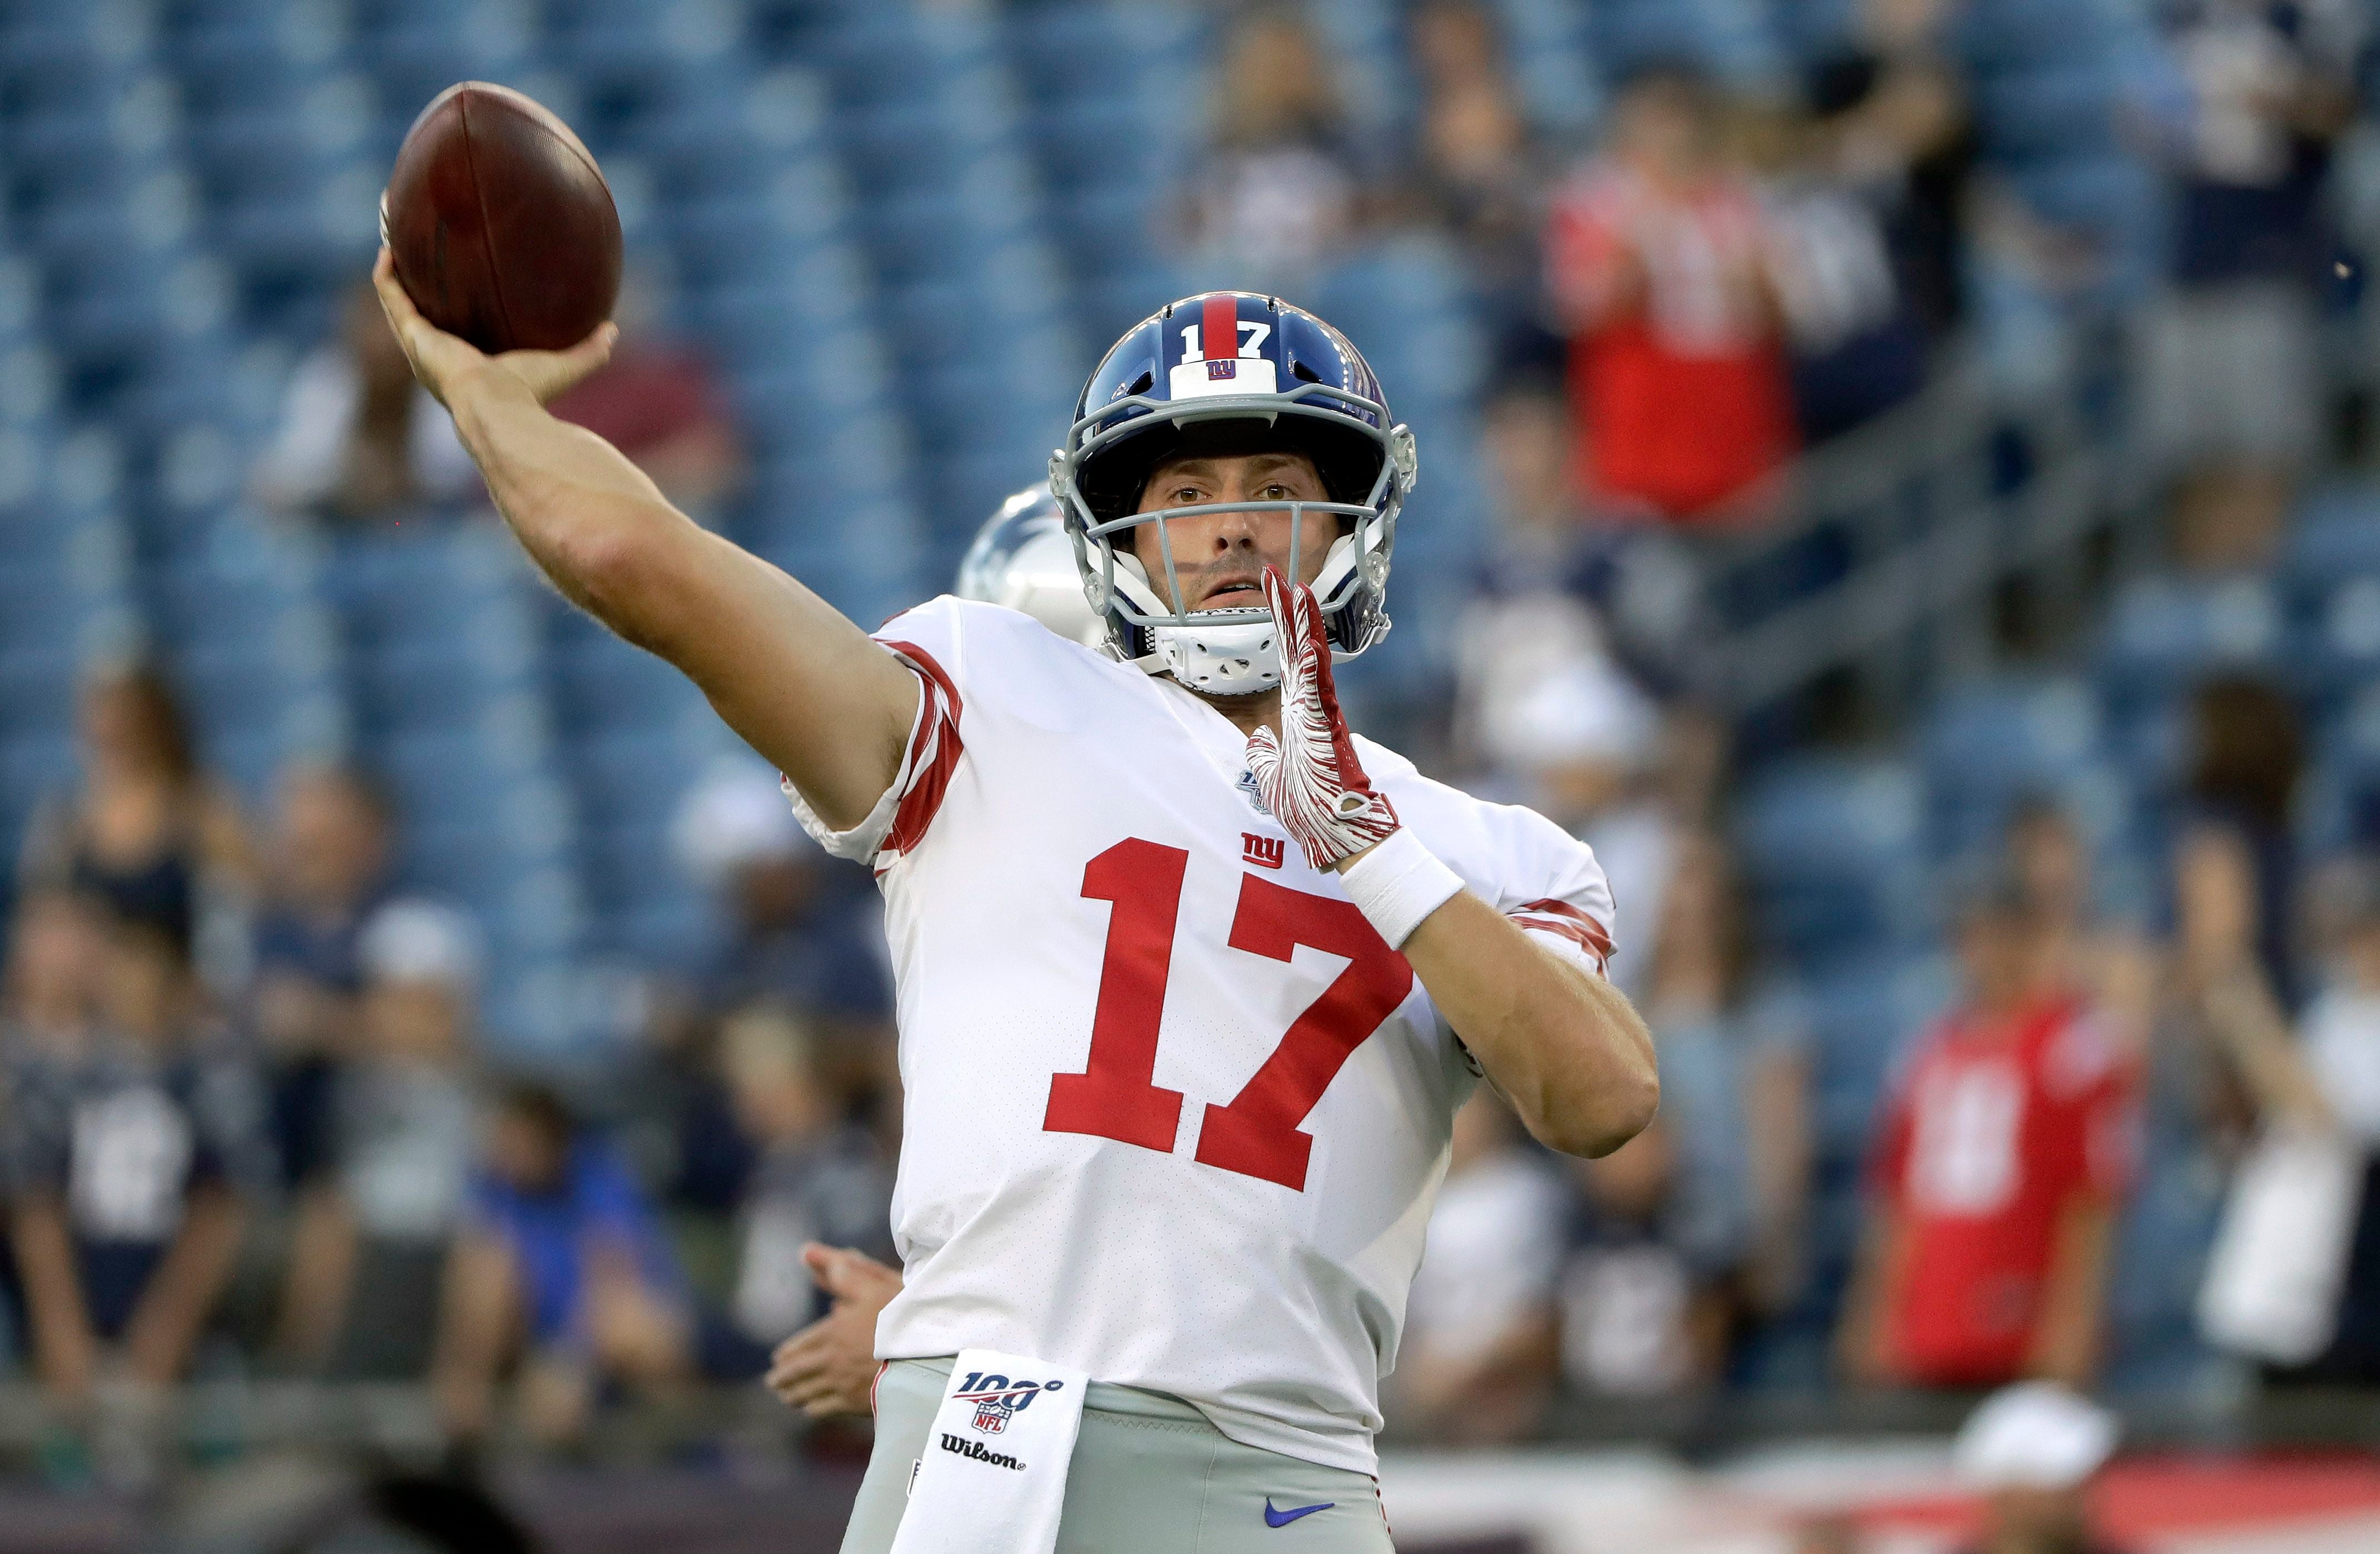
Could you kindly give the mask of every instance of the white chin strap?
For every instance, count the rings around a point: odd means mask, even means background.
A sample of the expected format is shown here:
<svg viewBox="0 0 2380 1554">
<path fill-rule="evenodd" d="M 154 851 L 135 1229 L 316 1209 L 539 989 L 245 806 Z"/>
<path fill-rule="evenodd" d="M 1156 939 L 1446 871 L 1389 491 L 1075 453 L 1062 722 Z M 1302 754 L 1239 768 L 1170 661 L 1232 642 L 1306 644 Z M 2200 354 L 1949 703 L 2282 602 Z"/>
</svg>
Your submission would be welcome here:
<svg viewBox="0 0 2380 1554">
<path fill-rule="evenodd" d="M 1186 624 L 1151 624 L 1145 628 L 1154 648 L 1152 671 L 1160 669 L 1187 687 L 1212 696 L 1257 695 L 1281 684 L 1282 671 L 1278 634 L 1268 612 L 1253 622 L 1245 611 L 1212 612 L 1226 618 L 1210 625 L 1199 624 L 1199 613 L 1193 613 Z M 1137 558 L 1119 552 L 1116 556 L 1116 588 L 1145 617 L 1168 617 L 1173 613 L 1157 598 Z M 1313 588 L 1318 597 L 1326 597 L 1354 564 L 1353 539 L 1344 535 L 1334 541 Z"/>
<path fill-rule="evenodd" d="M 1275 627 L 1269 622 L 1208 626 L 1158 625 L 1148 631 L 1168 673 L 1185 686 L 1211 695 L 1254 694 L 1270 689 L 1281 683 L 1281 668 Z"/>
</svg>

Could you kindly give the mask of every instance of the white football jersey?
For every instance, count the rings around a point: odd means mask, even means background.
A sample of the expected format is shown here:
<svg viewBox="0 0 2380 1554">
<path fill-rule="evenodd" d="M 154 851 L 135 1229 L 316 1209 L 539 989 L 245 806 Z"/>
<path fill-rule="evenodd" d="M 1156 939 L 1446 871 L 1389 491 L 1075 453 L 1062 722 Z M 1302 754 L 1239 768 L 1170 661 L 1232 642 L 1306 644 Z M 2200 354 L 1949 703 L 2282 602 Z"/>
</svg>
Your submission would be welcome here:
<svg viewBox="0 0 2380 1554">
<path fill-rule="evenodd" d="M 1390 1368 L 1455 1111 L 1477 1074 L 1408 965 L 1256 801 L 1239 730 L 1193 693 L 1062 639 L 1013 610 L 943 597 L 893 619 L 877 636 L 919 675 L 925 693 L 904 767 L 873 814 L 848 832 L 832 833 L 793 795 L 804 822 L 832 851 L 875 865 L 896 976 L 905 1129 L 892 1214 L 905 1281 L 877 1329 L 880 1358 L 941 1356 L 973 1346 L 1020 1352 L 1192 1402 L 1232 1439 L 1318 1463 L 1371 1473 L 1378 1379 Z M 1474 800 L 1359 735 L 1365 769 L 1406 824 L 1474 892 L 1598 973 L 1609 951 L 1610 897 L 1590 850 L 1534 812 Z"/>
</svg>

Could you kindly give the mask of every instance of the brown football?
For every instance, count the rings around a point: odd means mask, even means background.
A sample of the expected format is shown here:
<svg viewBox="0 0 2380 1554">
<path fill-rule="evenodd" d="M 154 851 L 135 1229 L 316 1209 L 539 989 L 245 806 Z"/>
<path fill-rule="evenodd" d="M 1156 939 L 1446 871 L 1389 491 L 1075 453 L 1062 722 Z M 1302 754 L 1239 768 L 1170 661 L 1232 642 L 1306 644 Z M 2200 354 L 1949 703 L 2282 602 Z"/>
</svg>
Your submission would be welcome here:
<svg viewBox="0 0 2380 1554">
<path fill-rule="evenodd" d="M 421 112 L 401 145 L 383 197 L 382 229 L 399 282 L 428 321 L 491 353 L 517 348 L 561 349 L 576 344 L 612 315 L 624 263 L 621 225 L 609 188 L 587 148 L 559 118 L 530 98 L 504 86 L 468 80 L 445 90 Z"/>
</svg>

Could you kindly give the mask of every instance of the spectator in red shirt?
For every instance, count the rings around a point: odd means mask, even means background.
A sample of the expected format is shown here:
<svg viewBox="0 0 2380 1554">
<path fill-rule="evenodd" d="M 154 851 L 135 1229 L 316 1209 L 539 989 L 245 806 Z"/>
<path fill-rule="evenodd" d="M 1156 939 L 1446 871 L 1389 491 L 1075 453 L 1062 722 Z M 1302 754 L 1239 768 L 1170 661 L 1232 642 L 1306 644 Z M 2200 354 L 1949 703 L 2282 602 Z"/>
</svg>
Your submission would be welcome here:
<svg viewBox="0 0 2380 1554">
<path fill-rule="evenodd" d="M 731 415 L 708 365 L 698 356 L 669 341 L 657 326 L 647 292 L 633 277 L 615 310 L 623 339 L 603 369 L 553 401 L 550 408 L 556 417 L 592 431 L 621 450 L 651 479 L 674 505 L 702 521 L 741 484 L 744 471 L 743 448 Z"/>
<path fill-rule="evenodd" d="M 1611 149 L 1575 176 L 1555 199 L 1547 235 L 1548 280 L 1558 325 L 1568 334 L 1570 395 L 1581 429 L 1578 479 L 1588 495 L 1606 504 L 1645 508 L 1672 519 L 1709 518 L 1716 504 L 1745 494 L 1791 455 L 1796 443 L 1768 239 L 1755 190 L 1723 159 L 1718 108 L 1706 85 L 1692 72 L 1663 68 L 1637 76 L 1615 104 Z"/>
<path fill-rule="evenodd" d="M 1840 1336 L 1845 1364 L 1857 1380 L 1941 1387 L 1990 1387 L 2028 1377 L 2086 1384 L 2096 1364 L 2111 1225 L 2127 1177 L 2134 1078 L 2125 1048 L 2056 972 L 2039 913 L 2013 873 L 1998 869 L 1962 883 L 1956 938 L 1965 982 L 1963 1001 L 1916 1044 L 1892 1097 L 1873 1165 L 1871 1217 Z"/>
</svg>

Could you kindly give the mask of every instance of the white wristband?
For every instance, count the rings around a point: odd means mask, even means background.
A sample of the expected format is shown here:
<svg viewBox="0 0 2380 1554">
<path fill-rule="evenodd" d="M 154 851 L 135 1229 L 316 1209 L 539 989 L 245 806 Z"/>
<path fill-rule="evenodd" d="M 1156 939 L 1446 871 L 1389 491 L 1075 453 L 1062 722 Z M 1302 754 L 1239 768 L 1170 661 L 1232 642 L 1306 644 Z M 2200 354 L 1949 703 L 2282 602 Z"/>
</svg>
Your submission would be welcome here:
<svg viewBox="0 0 2380 1554">
<path fill-rule="evenodd" d="M 1453 871 L 1435 857 L 1409 829 L 1400 828 L 1339 875 L 1349 897 L 1391 949 L 1400 949 L 1423 920 L 1464 886 Z"/>
</svg>

